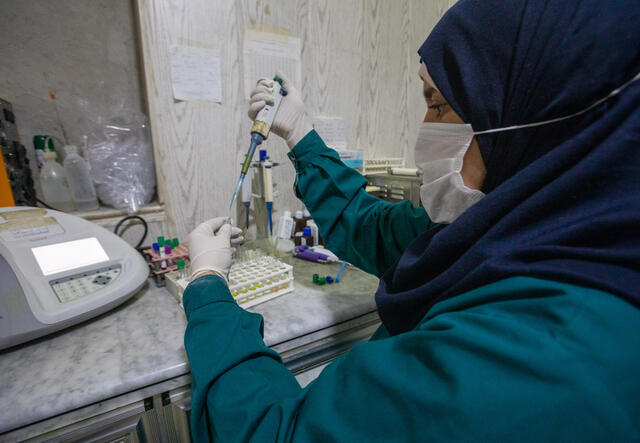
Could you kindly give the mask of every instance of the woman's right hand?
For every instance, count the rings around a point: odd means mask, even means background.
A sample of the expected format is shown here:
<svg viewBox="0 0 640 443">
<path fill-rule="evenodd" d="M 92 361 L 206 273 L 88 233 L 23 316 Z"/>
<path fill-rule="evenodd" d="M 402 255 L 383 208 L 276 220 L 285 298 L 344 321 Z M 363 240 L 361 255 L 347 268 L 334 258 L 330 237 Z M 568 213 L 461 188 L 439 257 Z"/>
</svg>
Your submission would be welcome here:
<svg viewBox="0 0 640 443">
<path fill-rule="evenodd" d="M 313 129 L 312 121 L 307 114 L 300 93 L 292 84 L 288 79 L 279 72 L 275 75 L 283 79 L 282 86 L 287 92 L 287 95 L 283 97 L 277 113 L 270 130 L 286 141 L 290 149 L 296 146 L 299 141 Z M 258 83 L 256 87 L 250 94 L 250 106 L 248 114 L 253 122 L 260 110 L 262 110 L 266 104 L 273 105 L 274 101 L 274 97 L 273 80 L 262 79 Z"/>
</svg>

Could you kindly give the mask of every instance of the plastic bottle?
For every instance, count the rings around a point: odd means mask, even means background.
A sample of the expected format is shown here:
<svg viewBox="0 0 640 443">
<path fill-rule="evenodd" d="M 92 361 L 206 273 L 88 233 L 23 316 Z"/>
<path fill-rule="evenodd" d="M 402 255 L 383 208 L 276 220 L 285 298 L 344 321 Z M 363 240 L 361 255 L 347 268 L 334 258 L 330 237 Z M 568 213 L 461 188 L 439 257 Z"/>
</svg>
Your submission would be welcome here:
<svg viewBox="0 0 640 443">
<path fill-rule="evenodd" d="M 70 212 L 74 210 L 74 205 L 69 188 L 64 168 L 56 161 L 57 153 L 50 151 L 45 151 L 43 154 L 44 164 L 40 172 L 40 178 L 41 188 L 43 193 L 44 201 L 54 209 L 66 212 Z"/>
<path fill-rule="evenodd" d="M 305 208 L 303 211 L 303 215 L 304 225 L 302 226 L 306 226 L 308 225 L 307 222 L 312 219 L 310 212 Z"/>
<path fill-rule="evenodd" d="M 75 202 L 76 206 L 79 211 L 86 211 L 98 209 L 99 205 L 96 195 L 96 192 L 90 175 L 88 163 L 79 155 L 77 146 L 72 145 L 68 145 L 64 147 L 66 153 L 66 157 L 64 161 L 64 167 L 71 192 L 72 197 Z"/>
<path fill-rule="evenodd" d="M 294 221 L 292 217 L 290 211 L 286 210 L 282 216 L 280 217 L 278 226 L 277 237 L 285 239 L 290 239 L 293 234 L 294 228 Z"/>
<path fill-rule="evenodd" d="M 303 211 L 299 210 L 295 213 L 294 221 L 295 223 L 295 233 L 300 232 L 302 232 L 304 228 L 306 225 L 306 221 L 304 220 Z"/>
</svg>

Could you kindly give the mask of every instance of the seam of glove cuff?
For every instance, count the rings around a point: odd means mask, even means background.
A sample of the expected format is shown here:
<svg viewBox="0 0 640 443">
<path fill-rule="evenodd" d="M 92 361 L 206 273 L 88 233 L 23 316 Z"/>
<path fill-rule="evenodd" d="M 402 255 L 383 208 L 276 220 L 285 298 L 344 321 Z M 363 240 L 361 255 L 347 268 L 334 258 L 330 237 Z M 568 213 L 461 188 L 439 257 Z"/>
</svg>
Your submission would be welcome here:
<svg viewBox="0 0 640 443">
<path fill-rule="evenodd" d="M 193 282 L 193 281 L 206 275 L 210 275 L 212 274 L 221 278 L 225 283 L 228 287 L 228 281 L 226 277 L 221 273 L 218 271 L 211 269 L 201 269 L 203 270 L 199 270 L 192 274 L 190 278 L 189 282 Z"/>
</svg>

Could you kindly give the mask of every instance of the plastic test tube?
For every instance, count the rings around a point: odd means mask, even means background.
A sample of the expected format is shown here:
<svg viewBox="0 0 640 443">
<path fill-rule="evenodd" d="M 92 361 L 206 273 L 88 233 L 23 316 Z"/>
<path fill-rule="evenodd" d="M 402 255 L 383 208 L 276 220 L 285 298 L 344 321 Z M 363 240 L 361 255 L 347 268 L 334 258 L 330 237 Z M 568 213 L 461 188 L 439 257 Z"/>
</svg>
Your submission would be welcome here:
<svg viewBox="0 0 640 443">
<path fill-rule="evenodd" d="M 172 249 L 171 251 L 171 246 L 167 246 L 169 245 L 165 246 L 164 245 L 164 250 L 166 255 L 171 255 Z M 168 260 L 169 264 L 172 264 L 173 261 L 170 257 Z"/>
<path fill-rule="evenodd" d="M 181 259 L 180 259 L 176 261 L 177 267 L 177 269 L 179 273 L 179 278 L 185 278 L 185 273 L 184 269 L 185 265 L 185 261 Z"/>
</svg>

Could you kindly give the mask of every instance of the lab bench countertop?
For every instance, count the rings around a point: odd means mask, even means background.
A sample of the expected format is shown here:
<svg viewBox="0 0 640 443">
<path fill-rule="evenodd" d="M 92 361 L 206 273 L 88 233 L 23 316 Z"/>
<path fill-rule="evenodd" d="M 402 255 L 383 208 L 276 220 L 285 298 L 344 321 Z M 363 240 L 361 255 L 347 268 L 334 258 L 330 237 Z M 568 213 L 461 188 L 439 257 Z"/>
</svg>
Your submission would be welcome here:
<svg viewBox="0 0 640 443">
<path fill-rule="evenodd" d="M 147 287 L 118 308 L 86 322 L 55 334 L 0 352 L 0 372 L 2 379 L 0 386 L 0 434 L 120 395 L 190 373 L 183 342 L 186 320 L 184 312 L 170 293 L 149 283 Z M 346 324 L 375 312 L 374 294 L 377 287 L 377 278 L 356 269 L 346 270 L 342 283 L 318 287 L 311 283 L 313 274 L 336 275 L 339 266 L 308 263 L 290 258 L 285 260 L 294 265 L 295 291 L 249 309 L 263 315 L 265 322 L 265 343 L 283 353 L 301 346 L 307 337 L 314 341 L 330 335 L 335 325 Z"/>
</svg>

